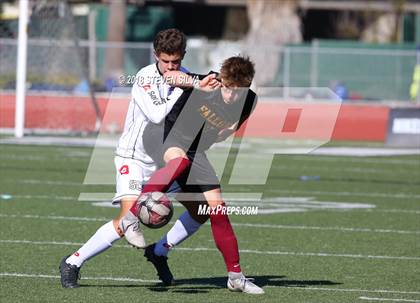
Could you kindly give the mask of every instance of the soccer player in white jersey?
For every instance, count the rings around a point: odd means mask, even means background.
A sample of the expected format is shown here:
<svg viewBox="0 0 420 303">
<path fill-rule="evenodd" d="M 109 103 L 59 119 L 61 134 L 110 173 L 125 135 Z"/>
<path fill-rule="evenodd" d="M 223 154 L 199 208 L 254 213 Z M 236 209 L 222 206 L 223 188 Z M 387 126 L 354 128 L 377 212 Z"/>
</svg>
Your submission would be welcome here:
<svg viewBox="0 0 420 303">
<path fill-rule="evenodd" d="M 142 184 L 146 182 L 156 169 L 155 163 L 146 153 L 143 146 L 142 135 L 144 129 L 148 123 L 158 123 L 163 120 L 183 91 L 181 88 L 172 87 L 164 82 L 163 74 L 168 71 L 180 70 L 187 71 L 181 67 L 181 62 L 185 54 L 186 44 L 186 36 L 177 29 L 168 29 L 158 33 L 153 41 L 156 63 L 143 68 L 137 73 L 135 83 L 133 84 L 131 101 L 128 109 L 123 133 L 118 143 L 115 159 L 116 175 L 116 193 L 112 203 L 120 203 L 120 210 L 116 218 L 101 226 L 91 238 L 73 254 L 63 258 L 60 264 L 61 283 L 64 288 L 74 288 L 79 287 L 78 280 L 81 266 L 88 260 L 110 248 L 114 242 L 124 236 L 140 248 L 146 246 L 143 235 L 138 224 L 126 224 L 121 220 L 138 197 L 141 192 Z M 186 212 L 180 218 L 179 222 L 191 235 L 201 226 Z M 213 74 L 195 83 L 203 88 L 210 89 L 218 83 Z"/>
</svg>

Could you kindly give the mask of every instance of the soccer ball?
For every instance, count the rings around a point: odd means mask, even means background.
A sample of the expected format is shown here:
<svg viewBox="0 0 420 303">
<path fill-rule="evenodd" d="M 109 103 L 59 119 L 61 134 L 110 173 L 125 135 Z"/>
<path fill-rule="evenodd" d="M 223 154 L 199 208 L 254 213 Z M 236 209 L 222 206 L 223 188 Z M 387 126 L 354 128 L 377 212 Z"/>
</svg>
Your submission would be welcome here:
<svg viewBox="0 0 420 303">
<path fill-rule="evenodd" d="M 149 193 L 145 193 L 140 196 L 138 201 L 139 203 L 139 210 L 138 217 L 141 222 L 146 226 L 153 229 L 160 228 L 168 223 L 172 217 L 173 213 L 173 206 L 171 202 L 165 194 L 160 192 L 153 192 Z"/>
</svg>

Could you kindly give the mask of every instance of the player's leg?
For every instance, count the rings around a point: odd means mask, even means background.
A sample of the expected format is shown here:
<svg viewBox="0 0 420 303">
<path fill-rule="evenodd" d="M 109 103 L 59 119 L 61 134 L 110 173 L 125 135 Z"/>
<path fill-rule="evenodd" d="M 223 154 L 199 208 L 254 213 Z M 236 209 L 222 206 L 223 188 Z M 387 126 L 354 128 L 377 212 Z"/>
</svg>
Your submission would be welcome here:
<svg viewBox="0 0 420 303">
<path fill-rule="evenodd" d="M 210 213 L 210 218 L 211 226 L 214 240 L 217 247 L 223 256 L 226 266 L 228 272 L 241 272 L 239 260 L 239 254 L 237 240 L 234 232 L 226 212 L 221 211 L 225 206 L 225 205 L 222 199 L 220 187 L 203 193 L 211 209 L 217 210 Z"/>
<path fill-rule="evenodd" d="M 179 194 L 176 199 L 188 209 L 178 218 L 178 219 L 173 226 L 158 242 L 148 246 L 145 250 L 144 256 L 153 264 L 161 281 L 166 285 L 170 285 L 174 283 L 174 279 L 167 262 L 167 256 L 170 250 L 194 234 L 208 218 L 208 216 L 202 215 L 198 215 L 198 204 L 194 201 L 182 201 Z M 197 193 L 198 197 L 194 200 L 199 201 L 203 201 L 203 194 Z"/>
<path fill-rule="evenodd" d="M 70 256 L 66 259 L 66 263 L 80 267 L 89 259 L 111 247 L 113 242 L 119 239 L 124 236 L 119 227 L 119 221 L 121 217 L 127 213 L 131 204 L 135 199 L 131 198 L 126 198 L 121 200 L 121 206 L 119 214 L 111 221 L 108 222 L 101 226 L 95 233 L 86 243 Z"/>
<path fill-rule="evenodd" d="M 143 136 L 143 141 L 146 152 L 158 165 L 164 165 L 164 166 L 150 175 L 150 178 L 147 183 L 143 186 L 142 191 L 144 193 L 156 191 L 161 192 L 165 192 L 169 189 L 176 179 L 185 174 L 186 174 L 191 164 L 191 162 L 183 148 L 177 147 L 176 143 L 172 144 L 169 139 L 164 141 L 163 134 L 163 128 L 150 126 L 145 129 Z M 133 204 L 127 217 L 132 217 L 130 218 L 123 218 L 123 220 L 128 219 L 134 221 L 138 214 L 139 210 L 139 203 L 133 203 Z"/>
<path fill-rule="evenodd" d="M 203 201 L 204 197 L 201 193 L 196 193 L 197 198 L 192 201 L 186 201 L 180 200 L 183 198 L 176 198 L 187 210 L 178 218 L 173 226 L 156 244 L 154 249 L 154 253 L 159 256 L 167 256 L 170 250 L 174 247 L 180 244 L 185 240 L 191 236 L 208 220 L 209 216 L 207 215 L 198 215 L 198 207 L 201 201 Z"/>
<path fill-rule="evenodd" d="M 154 248 L 154 254 L 158 256 L 167 256 L 171 248 L 178 245 L 195 233 L 201 226 L 204 223 L 208 220 L 209 216 L 207 215 L 200 215 L 199 212 L 200 205 L 207 204 L 207 203 L 200 187 L 196 184 L 198 179 L 204 182 L 211 182 L 206 179 L 203 173 L 203 169 L 199 162 L 201 158 L 194 155 L 194 160 L 188 174 L 184 174 L 177 179 L 177 183 L 180 187 L 183 190 L 177 194 L 176 199 L 178 201 L 187 209 L 179 218 L 171 229 L 156 244 Z M 216 176 L 216 183 L 219 183 Z"/>
<path fill-rule="evenodd" d="M 230 222 L 225 208 L 225 204 L 222 199 L 220 188 L 216 188 L 205 192 L 204 193 L 210 207 L 217 211 L 210 213 L 210 220 L 213 237 L 217 247 L 223 256 L 228 273 L 228 278 L 227 285 L 230 290 L 235 291 L 243 292 L 251 294 L 263 294 L 264 290 L 253 283 L 242 274 L 239 262 L 239 251 L 236 237 Z"/>
<path fill-rule="evenodd" d="M 173 182 L 186 173 L 191 165 L 191 161 L 187 156 L 184 150 L 178 147 L 169 147 L 163 155 L 163 159 L 165 163 L 165 166 L 154 172 L 148 181 L 144 186 L 142 190 L 143 193 L 158 191 L 159 192 L 165 192 L 169 189 Z M 139 209 L 139 205 L 135 202 L 130 210 L 133 215 L 137 215 Z"/>
<path fill-rule="evenodd" d="M 163 159 L 166 161 L 166 165 L 162 168 L 156 171 L 148 171 L 148 176 L 144 176 L 143 180 L 149 180 L 142 188 L 142 193 L 145 193 L 155 191 L 166 192 L 171 186 L 177 178 L 186 173 L 191 163 L 184 151 L 181 148 L 175 147 L 167 149 L 165 153 L 162 153 L 163 149 L 162 145 L 157 144 L 153 154 L 149 155 L 158 163 Z M 136 233 L 140 224 L 138 219 L 139 205 L 135 200 L 126 215 L 122 217 L 120 226 L 128 242 L 132 245 L 139 248 L 145 248 L 142 246 L 141 240 Z"/>
<path fill-rule="evenodd" d="M 143 190 L 142 186 L 145 181 L 148 180 L 156 169 L 156 165 L 153 164 L 149 165 L 139 161 L 132 160 L 133 164 L 131 169 L 124 175 L 121 174 L 117 177 L 125 182 L 119 182 L 122 187 L 118 192 L 126 193 L 125 197 L 130 197 L 131 199 L 124 203 L 124 210 L 126 211 L 120 213 L 121 215 L 118 219 L 114 221 L 114 224 L 118 224 L 119 230 L 125 237 L 128 243 L 137 248 L 145 248 L 146 246 L 145 240 L 142 232 L 140 228 L 140 223 L 137 217 L 137 213 L 130 212 L 131 207 L 136 204 L 138 197 Z M 118 184 L 118 179 L 117 180 L 117 186 Z"/>
<path fill-rule="evenodd" d="M 116 156 L 115 163 L 117 170 L 117 190 L 113 203 L 120 203 L 120 209 L 119 213 L 114 220 L 108 222 L 101 226 L 84 245 L 71 255 L 63 258 L 59 266 L 62 286 L 66 288 L 74 288 L 79 287 L 77 281 L 79 277 L 80 268 L 86 261 L 110 248 L 114 242 L 122 237 L 123 233 L 119 225 L 120 219 L 127 214 L 132 204 L 137 198 L 140 192 L 140 186 L 143 174 L 148 168 L 143 167 L 136 161 L 129 161 Z M 145 247 L 144 238 L 141 232 L 137 228 L 137 242 L 143 241 L 142 247 Z M 126 166 L 127 169 L 122 170 L 121 168 Z M 129 181 L 135 181 L 134 183 Z"/>
<path fill-rule="evenodd" d="M 166 166 L 158 170 L 152 174 L 149 181 L 144 186 L 141 193 L 145 193 L 155 191 L 166 192 L 174 182 L 178 178 L 188 170 L 191 162 L 182 150 L 178 148 L 174 148 L 169 150 L 170 157 L 166 158 L 168 162 Z M 131 244 L 139 248 L 143 248 L 142 243 L 136 239 L 135 228 L 139 226 L 138 214 L 139 210 L 139 203 L 134 201 L 128 213 L 121 219 L 121 223 L 120 225 L 126 237 L 126 240 Z"/>
<path fill-rule="evenodd" d="M 188 209 L 183 213 L 170 230 L 158 242 L 147 247 L 145 251 L 145 256 L 154 266 L 157 271 L 159 277 L 165 284 L 170 285 L 173 281 L 173 276 L 168 266 L 167 260 L 167 256 L 171 248 L 178 245 L 196 232 L 204 222 L 208 221 L 208 215 L 200 215 L 199 212 L 200 205 L 207 205 L 201 187 L 198 185 L 199 181 L 209 184 L 216 184 L 218 186 L 219 181 L 211 167 L 209 165 L 208 161 L 204 161 L 206 165 L 201 165 L 201 159 L 207 160 L 204 154 L 194 155 L 194 160 L 188 174 L 185 174 L 177 179 L 177 183 L 183 191 L 177 194 L 176 199 Z M 208 168 L 210 168 L 211 174 L 208 173 Z"/>
<path fill-rule="evenodd" d="M 91 237 L 88 241 L 75 252 L 69 256 L 63 258 L 60 264 L 61 283 L 64 288 L 75 288 L 79 287 L 78 281 L 80 269 L 86 261 L 110 248 L 114 242 L 121 238 L 122 234 L 118 232 L 118 227 L 113 223 L 117 220 L 115 219 L 108 222 L 101 226 Z M 120 205 L 126 205 L 125 212 L 127 212 L 132 202 L 128 203 L 123 203 Z M 116 218 L 120 217 L 123 212 L 124 207 L 122 207 L 120 213 Z"/>
<path fill-rule="evenodd" d="M 177 196 L 177 200 L 187 208 L 187 212 L 184 212 L 171 229 L 154 247 L 154 253 L 158 256 L 166 256 L 171 248 L 177 245 L 196 232 L 203 223 L 208 220 L 209 215 L 199 215 L 199 211 L 200 205 L 207 205 L 208 198 L 202 193 L 206 190 L 215 189 L 220 189 L 219 181 L 213 168 L 204 153 L 197 153 L 189 155 L 193 161 L 188 173 L 178 177 L 177 182 L 183 190 Z M 165 154 L 165 161 L 172 160 L 178 148 L 171 149 L 170 147 Z M 184 153 L 183 156 L 188 157 Z M 219 195 L 217 198 L 220 200 Z"/>
</svg>

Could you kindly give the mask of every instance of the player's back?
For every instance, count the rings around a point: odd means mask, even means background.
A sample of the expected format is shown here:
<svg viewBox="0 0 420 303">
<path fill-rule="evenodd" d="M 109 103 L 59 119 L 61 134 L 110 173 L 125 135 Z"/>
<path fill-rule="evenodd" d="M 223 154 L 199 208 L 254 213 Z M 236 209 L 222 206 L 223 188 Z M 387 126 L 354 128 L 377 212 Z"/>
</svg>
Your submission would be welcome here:
<svg viewBox="0 0 420 303">
<path fill-rule="evenodd" d="M 164 137 L 165 139 L 173 137 L 189 149 L 203 151 L 208 149 L 216 140 L 220 131 L 230 127 L 239 122 L 239 126 L 248 117 L 255 105 L 256 101 L 256 95 L 250 88 L 237 102 L 230 104 L 224 103 L 220 89 L 210 92 L 206 92 L 195 89 L 186 91 L 181 96 L 165 119 L 165 130 Z"/>
</svg>

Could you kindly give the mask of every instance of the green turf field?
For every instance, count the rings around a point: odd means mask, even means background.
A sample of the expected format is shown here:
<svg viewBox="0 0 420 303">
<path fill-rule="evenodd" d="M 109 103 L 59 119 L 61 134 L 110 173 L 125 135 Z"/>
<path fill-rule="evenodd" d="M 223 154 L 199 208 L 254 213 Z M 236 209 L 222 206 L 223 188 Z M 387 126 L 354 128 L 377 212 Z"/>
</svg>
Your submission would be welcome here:
<svg viewBox="0 0 420 303">
<path fill-rule="evenodd" d="M 61 289 L 58 277 L 58 266 L 62 257 L 73 252 L 95 232 L 98 227 L 113 217 L 117 209 L 95 206 L 90 202 L 78 201 L 79 193 L 114 192 L 113 186 L 82 185 L 93 149 L 89 148 L 0 145 L 0 216 L 1 222 L 0 245 L 0 302 L 114 302 L 123 300 L 127 302 L 341 302 L 420 302 L 420 156 L 376 157 L 297 156 L 277 156 L 274 160 L 267 184 L 255 186 L 224 186 L 225 192 L 264 192 L 264 200 L 259 205 L 267 213 L 254 216 L 231 216 L 241 251 L 242 270 L 264 288 L 267 294 L 257 297 L 227 291 L 224 263 L 213 242 L 209 225 L 204 226 L 197 234 L 172 252 L 169 261 L 179 285 L 166 288 L 157 283 L 153 267 L 143 259 L 142 252 L 129 247 L 122 239 L 105 253 L 90 260 L 82 269 L 81 289 Z M 146 238 L 151 244 L 169 229 L 169 225 L 159 230 L 146 229 Z M 320 180 L 300 181 L 300 175 L 320 176 Z M 176 207 L 176 215 L 181 214 L 182 208 Z"/>
</svg>

